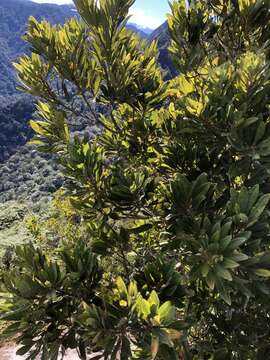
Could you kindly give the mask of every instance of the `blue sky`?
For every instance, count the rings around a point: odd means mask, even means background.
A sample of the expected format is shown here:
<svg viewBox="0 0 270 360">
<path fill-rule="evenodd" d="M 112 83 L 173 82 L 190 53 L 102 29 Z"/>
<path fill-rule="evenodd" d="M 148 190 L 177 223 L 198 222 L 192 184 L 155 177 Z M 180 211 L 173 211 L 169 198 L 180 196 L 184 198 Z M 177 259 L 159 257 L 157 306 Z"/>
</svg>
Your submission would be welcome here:
<svg viewBox="0 0 270 360">
<path fill-rule="evenodd" d="M 131 20 L 140 25 L 146 24 L 148 22 L 148 27 L 153 28 L 157 27 L 165 21 L 166 15 L 169 11 L 169 6 L 167 0 L 136 0 L 136 2 L 132 9 L 133 17 L 135 18 Z"/>
<path fill-rule="evenodd" d="M 166 18 L 166 14 L 169 10 L 168 0 L 136 0 L 135 4 L 130 11 L 132 16 L 131 21 L 137 24 L 145 27 L 149 27 L 154 29 L 164 22 Z M 32 0 L 41 3 L 56 3 L 60 4 L 71 3 L 73 0 Z"/>
</svg>

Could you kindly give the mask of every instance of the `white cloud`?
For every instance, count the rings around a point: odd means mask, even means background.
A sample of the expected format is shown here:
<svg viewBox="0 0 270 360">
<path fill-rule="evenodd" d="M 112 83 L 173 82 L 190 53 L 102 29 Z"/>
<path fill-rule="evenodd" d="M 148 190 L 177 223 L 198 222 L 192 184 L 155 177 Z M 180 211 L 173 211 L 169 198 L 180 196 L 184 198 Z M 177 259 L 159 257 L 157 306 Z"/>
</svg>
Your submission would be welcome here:
<svg viewBox="0 0 270 360">
<path fill-rule="evenodd" d="M 161 23 L 162 22 L 158 19 L 153 17 L 154 16 L 149 15 L 141 9 L 134 7 L 133 6 L 130 10 L 130 15 L 132 15 L 130 21 L 140 26 L 154 29 L 158 27 Z"/>
</svg>

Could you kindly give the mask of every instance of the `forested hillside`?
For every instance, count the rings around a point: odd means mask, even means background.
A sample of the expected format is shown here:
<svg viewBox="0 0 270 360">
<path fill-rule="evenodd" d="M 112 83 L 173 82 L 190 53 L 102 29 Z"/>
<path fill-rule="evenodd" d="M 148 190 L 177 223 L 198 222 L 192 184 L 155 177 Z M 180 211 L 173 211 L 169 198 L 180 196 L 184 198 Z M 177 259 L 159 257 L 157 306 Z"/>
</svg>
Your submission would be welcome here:
<svg viewBox="0 0 270 360">
<path fill-rule="evenodd" d="M 33 150 L 27 143 L 33 134 L 29 126 L 29 122 L 35 110 L 35 106 L 33 98 L 22 93 L 17 90 L 18 82 L 16 73 L 13 64 L 22 54 L 30 52 L 28 46 L 22 38 L 26 31 L 29 16 L 33 16 L 38 20 L 46 19 L 52 24 L 62 24 L 69 18 L 78 15 L 73 7 L 34 3 L 28 0 L 0 0 L 0 44 L 1 48 L 0 55 L 0 202 L 17 199 L 26 199 L 37 204 L 37 200 L 46 198 L 62 184 L 57 165 L 52 166 L 49 158 Z M 163 25 L 153 33 L 152 38 L 158 38 L 160 49 L 160 61 L 169 76 L 174 74 L 170 69 L 171 63 L 168 59 L 168 53 L 166 48 L 168 44 L 167 32 Z M 129 23 L 128 28 L 140 34 L 141 38 L 148 39 L 151 30 L 146 28 L 147 34 L 133 23 Z"/>
<path fill-rule="evenodd" d="M 29 16 L 33 16 L 40 20 L 45 19 L 54 24 L 64 23 L 69 18 L 77 14 L 70 6 L 60 6 L 49 4 L 39 4 L 26 0 L 0 0 L 0 45 L 1 49 L 0 54 L 0 202 L 12 199 L 28 200 L 35 201 L 40 198 L 46 198 L 51 192 L 56 190 L 61 184 L 55 170 L 50 164 L 50 160 L 34 151 L 26 143 L 32 137 L 32 132 L 29 126 L 29 122 L 35 109 L 34 101 L 31 97 L 21 93 L 16 90 L 18 83 L 16 73 L 13 66 L 13 62 L 17 61 L 19 56 L 29 51 L 26 43 L 22 38 L 27 29 L 27 24 Z M 53 178 L 58 179 L 53 182 Z"/>
<path fill-rule="evenodd" d="M 38 4 L 28 0 L 0 0 L 0 46 L 1 50 L 0 55 L 0 95 L 12 95 L 16 90 L 16 76 L 13 69 L 12 62 L 17 60 L 19 56 L 28 51 L 27 44 L 21 39 L 27 28 L 27 23 L 29 16 L 34 16 L 39 21 L 44 19 L 48 20 L 51 24 L 59 24 L 64 23 L 65 20 L 76 15 L 76 11 L 72 6 L 64 5 L 61 6 L 52 4 Z M 135 31 L 140 33 L 142 37 L 148 37 L 143 31 L 136 28 L 135 23 L 128 26 Z"/>
<path fill-rule="evenodd" d="M 17 70 L 25 93 L 34 95 L 39 103 L 31 124 L 34 134 L 32 145 L 60 162 L 66 189 L 55 194 L 54 207 L 43 220 L 34 215 L 26 222 L 32 241 L 17 247 L 12 261 L 12 250 L 6 253 L 6 260 L 0 268 L 0 323 L 5 329 L 3 334 L 20 345 L 17 354 L 31 360 L 55 360 L 63 357 L 66 350 L 76 349 L 80 359 L 113 360 L 268 360 L 270 352 L 270 304 L 270 80 L 270 0 L 175 0 L 171 2 L 171 13 L 168 17 L 168 31 L 171 37 L 170 48 L 179 75 L 167 82 L 160 67 L 156 43 L 140 42 L 137 36 L 125 26 L 135 0 L 74 0 L 84 24 L 76 19 L 57 29 L 32 19 L 25 37 L 33 54 L 18 61 Z M 24 217 L 24 210 L 19 207 L 13 214 L 6 210 L 0 220 L 14 234 L 17 219 Z M 160 44 L 167 41 L 167 30 L 165 24 L 158 35 Z M 33 174 L 43 160 L 34 158 Z M 42 187 L 50 178 L 50 174 L 42 173 Z M 28 185 L 34 192 L 36 183 L 30 180 Z M 28 154 L 20 153 L 29 165 Z M 6 172 L 15 175 L 15 167 Z"/>
<path fill-rule="evenodd" d="M 75 15 L 74 11 L 69 5 L 59 6 L 51 4 L 39 4 L 26 0 L 0 0 L 0 45 L 1 49 L 0 56 L 0 95 L 12 95 L 16 90 L 16 76 L 13 69 L 12 62 L 16 60 L 19 56 L 28 51 L 26 43 L 21 39 L 26 30 L 29 16 L 33 16 L 40 20 L 45 19 L 49 20 L 52 24 L 57 24 L 62 23 L 67 19 Z"/>
<path fill-rule="evenodd" d="M 26 96 L 22 94 L 18 94 L 11 96 L 0 96 L 1 111 L 0 112 L 0 163 L 5 161 L 13 154 L 17 151 L 18 147 L 23 145 L 30 139 L 32 132 L 29 126 L 28 122 L 34 110 L 34 104 L 32 99 L 30 96 Z"/>
<path fill-rule="evenodd" d="M 164 22 L 161 26 L 151 33 L 150 37 L 150 41 L 155 40 L 159 41 L 158 42 L 159 54 L 159 61 L 166 74 L 165 77 L 168 79 L 176 76 L 177 72 L 171 57 L 168 49 L 170 44 L 170 38 L 168 28 L 168 23 Z"/>
</svg>

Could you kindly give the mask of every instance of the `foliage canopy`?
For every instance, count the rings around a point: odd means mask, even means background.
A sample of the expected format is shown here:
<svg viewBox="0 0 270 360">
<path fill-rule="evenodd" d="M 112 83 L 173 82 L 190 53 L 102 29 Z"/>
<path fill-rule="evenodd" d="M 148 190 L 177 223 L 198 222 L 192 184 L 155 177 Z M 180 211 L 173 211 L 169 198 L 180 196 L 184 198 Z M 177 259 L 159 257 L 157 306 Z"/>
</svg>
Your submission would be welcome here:
<svg viewBox="0 0 270 360">
<path fill-rule="evenodd" d="M 25 38 L 31 45 L 32 55 L 22 57 L 16 66 L 24 91 L 40 98 L 37 118 L 30 123 L 36 135 L 33 141 L 43 151 L 57 154 L 67 179 L 67 192 L 87 231 L 73 241 L 63 241 L 55 251 L 47 254 L 29 244 L 17 249 L 18 266 L 2 277 L 9 295 L 3 308 L 2 320 L 13 321 L 4 334 L 18 333 L 19 354 L 29 353 L 29 360 L 42 353 L 42 359 L 56 359 L 61 349 L 77 348 L 82 359 L 86 359 L 87 352 L 95 353 L 95 359 L 250 359 L 264 359 L 269 355 L 269 328 L 270 262 L 269 236 L 270 92 L 269 40 L 270 26 L 270 0 L 241 0 L 173 1 L 168 22 L 171 39 L 171 52 L 181 74 L 171 81 L 164 81 L 157 63 L 157 43 L 146 44 L 125 27 L 132 0 L 75 0 L 76 5 L 83 21 L 74 19 L 57 28 L 44 21 L 40 23 L 31 17 Z M 95 118 L 104 130 L 94 138 L 74 136 L 72 130 L 79 118 L 78 102 L 84 102 L 84 117 Z"/>
</svg>

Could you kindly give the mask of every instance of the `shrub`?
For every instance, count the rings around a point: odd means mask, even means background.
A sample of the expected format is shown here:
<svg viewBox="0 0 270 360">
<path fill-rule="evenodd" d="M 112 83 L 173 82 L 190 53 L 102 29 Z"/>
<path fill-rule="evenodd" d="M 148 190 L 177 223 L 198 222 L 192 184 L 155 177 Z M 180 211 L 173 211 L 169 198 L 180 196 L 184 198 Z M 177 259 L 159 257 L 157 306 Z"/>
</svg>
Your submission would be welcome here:
<svg viewBox="0 0 270 360">
<path fill-rule="evenodd" d="M 73 240 L 63 239 L 54 253 L 27 245 L 17 249 L 18 266 L 3 276 L 8 295 L 1 319 L 13 322 L 5 331 L 6 335 L 18 334 L 19 354 L 29 353 L 29 359 L 34 359 L 40 354 L 46 359 L 56 359 L 61 349 L 77 348 L 81 358 L 86 360 L 87 352 L 96 354 L 95 359 L 203 359 L 264 359 L 269 355 L 269 305 L 270 283 L 269 220 L 270 100 L 269 64 L 270 2 L 258 0 L 172 1 L 168 25 L 171 37 L 171 51 L 181 75 L 166 83 L 157 64 L 156 44 L 142 42 L 125 27 L 132 0 L 77 0 L 76 5 L 84 23 L 73 19 L 57 29 L 31 18 L 26 38 L 34 53 L 21 59 L 17 67 L 23 90 L 42 99 L 38 106 L 37 118 L 31 124 L 36 134 L 34 141 L 42 151 L 56 154 L 65 173 L 67 191 L 77 215 L 87 228 L 88 236 L 76 234 Z M 93 139 L 70 135 L 70 128 L 81 116 L 73 106 L 77 99 L 83 99 L 89 112 L 104 129 Z M 95 114 L 96 103 L 106 106 L 107 114 Z"/>
</svg>

